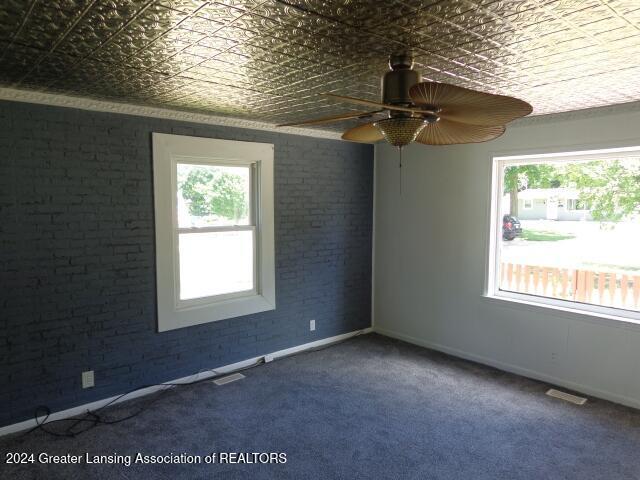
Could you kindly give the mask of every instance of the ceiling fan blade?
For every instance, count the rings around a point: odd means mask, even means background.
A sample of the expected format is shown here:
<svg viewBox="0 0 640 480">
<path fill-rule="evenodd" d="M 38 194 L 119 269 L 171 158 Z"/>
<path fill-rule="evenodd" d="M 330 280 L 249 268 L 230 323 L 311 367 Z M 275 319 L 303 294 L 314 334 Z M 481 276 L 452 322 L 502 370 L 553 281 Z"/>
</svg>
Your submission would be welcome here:
<svg viewBox="0 0 640 480">
<path fill-rule="evenodd" d="M 433 114 L 435 112 L 432 110 L 428 110 L 417 108 L 411 108 L 393 105 L 351 97 L 338 95 L 330 93 L 323 94 L 338 100 L 350 103 L 362 105 L 378 107 L 384 109 L 415 113 L 429 114 Z"/>
<path fill-rule="evenodd" d="M 532 112 L 532 108 L 530 104 L 524 101 L 511 97 L 486 93 L 444 83 L 432 82 L 421 82 L 411 87 L 409 93 L 416 104 L 425 107 L 435 107 L 439 109 L 438 115 L 443 119 L 475 125 L 494 126 L 503 125 L 518 118 L 526 116 Z"/>
<path fill-rule="evenodd" d="M 506 130 L 505 126 L 484 126 L 465 124 L 441 118 L 438 122 L 430 123 L 426 125 L 418 135 L 415 141 L 427 145 L 447 145 L 471 143 L 478 143 L 492 140 L 502 135 Z"/>
<path fill-rule="evenodd" d="M 344 132 L 342 139 L 351 141 L 369 143 L 374 142 L 380 140 L 384 138 L 382 134 L 379 129 L 375 127 L 373 123 L 369 123 L 361 125 L 352 128 Z"/>
<path fill-rule="evenodd" d="M 377 111 L 365 112 L 360 112 L 354 113 L 354 112 L 315 119 L 304 121 L 281 124 L 275 125 L 278 127 L 299 126 L 306 125 L 315 125 L 334 122 L 351 119 L 358 118 L 366 118 L 378 113 L 382 112 L 382 110 L 375 110 Z"/>
</svg>

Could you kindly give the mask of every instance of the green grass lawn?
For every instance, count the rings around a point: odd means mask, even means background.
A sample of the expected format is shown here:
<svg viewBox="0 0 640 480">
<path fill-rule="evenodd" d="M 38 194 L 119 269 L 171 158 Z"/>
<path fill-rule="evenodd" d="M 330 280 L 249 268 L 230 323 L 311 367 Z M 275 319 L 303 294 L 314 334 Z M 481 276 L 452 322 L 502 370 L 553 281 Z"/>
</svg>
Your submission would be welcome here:
<svg viewBox="0 0 640 480">
<path fill-rule="evenodd" d="M 535 230 L 529 230 L 523 229 L 521 238 L 528 241 L 556 241 L 575 238 L 575 236 L 571 234 L 564 234 L 556 232 L 549 231 Z"/>
</svg>

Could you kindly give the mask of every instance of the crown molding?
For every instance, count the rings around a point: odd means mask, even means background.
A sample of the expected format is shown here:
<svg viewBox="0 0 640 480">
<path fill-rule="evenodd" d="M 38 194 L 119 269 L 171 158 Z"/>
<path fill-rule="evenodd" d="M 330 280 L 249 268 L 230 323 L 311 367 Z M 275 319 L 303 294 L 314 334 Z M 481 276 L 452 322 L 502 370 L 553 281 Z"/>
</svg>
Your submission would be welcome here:
<svg viewBox="0 0 640 480">
<path fill-rule="evenodd" d="M 271 123 L 255 121 L 233 117 L 227 117 L 210 114 L 197 113 L 188 111 L 153 107 L 95 99 L 86 97 L 47 93 L 34 90 L 19 89 L 4 87 L 0 87 L 0 100 L 46 105 L 102 112 L 175 120 L 196 123 L 273 132 L 277 133 L 297 135 L 336 140 L 340 140 L 342 136 L 339 132 L 298 127 L 277 127 Z M 575 120 L 625 113 L 640 112 L 640 100 L 626 103 L 562 112 L 529 116 L 515 121 L 509 124 L 508 128 L 517 128 L 526 126 Z"/>
<path fill-rule="evenodd" d="M 195 123 L 265 131 L 287 134 L 297 135 L 336 140 L 342 139 L 339 132 L 296 127 L 277 127 L 271 123 L 255 121 L 232 117 L 228 117 L 178 110 L 99 100 L 92 98 L 41 92 L 33 90 L 18 89 L 5 87 L 0 87 L 0 100 L 37 104 L 101 112 L 175 120 Z"/>
<path fill-rule="evenodd" d="M 640 112 L 640 101 L 632 101 L 634 102 L 620 103 L 616 104 L 569 111 L 546 114 L 536 115 L 525 117 L 508 124 L 508 128 L 521 127 L 532 125 L 551 123 L 563 122 L 611 115 L 627 113 Z"/>
</svg>

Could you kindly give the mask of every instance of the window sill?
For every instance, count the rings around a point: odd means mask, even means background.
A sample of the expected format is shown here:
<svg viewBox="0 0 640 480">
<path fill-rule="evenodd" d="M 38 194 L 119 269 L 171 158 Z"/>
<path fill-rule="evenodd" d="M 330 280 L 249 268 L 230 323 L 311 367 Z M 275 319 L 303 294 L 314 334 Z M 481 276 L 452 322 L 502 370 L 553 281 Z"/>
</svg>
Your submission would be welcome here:
<svg viewBox="0 0 640 480">
<path fill-rule="evenodd" d="M 198 305 L 179 310 L 172 310 L 166 309 L 158 315 L 158 332 L 162 332 L 182 328 L 259 313 L 274 310 L 276 309 L 275 298 L 269 298 L 260 294 L 255 295 L 232 298 L 217 302 L 212 304 Z"/>
<path fill-rule="evenodd" d="M 578 320 L 600 325 L 606 325 L 614 327 L 636 330 L 640 329 L 640 314 L 635 318 L 585 310 L 567 307 L 562 305 L 555 305 L 537 301 L 514 294 L 513 296 L 501 294 L 486 294 L 481 297 L 486 301 L 501 307 L 524 310 L 536 313 L 541 313 L 558 316 L 572 320 Z"/>
</svg>

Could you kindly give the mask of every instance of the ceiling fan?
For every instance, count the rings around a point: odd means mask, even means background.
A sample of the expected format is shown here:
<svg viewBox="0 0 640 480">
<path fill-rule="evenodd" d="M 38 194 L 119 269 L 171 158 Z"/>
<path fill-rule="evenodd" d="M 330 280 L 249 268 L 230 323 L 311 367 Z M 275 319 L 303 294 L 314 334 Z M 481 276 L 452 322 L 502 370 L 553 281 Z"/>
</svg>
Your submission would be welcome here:
<svg viewBox="0 0 640 480">
<path fill-rule="evenodd" d="M 373 142 L 384 139 L 396 147 L 402 147 L 414 141 L 428 145 L 446 145 L 483 142 L 494 139 L 503 134 L 507 123 L 531 113 L 533 108 L 527 102 L 511 97 L 486 93 L 439 82 L 422 82 L 420 72 L 413 69 L 413 58 L 407 54 L 390 55 L 389 62 L 390 69 L 382 78 L 382 101 L 378 102 L 327 93 L 326 95 L 339 101 L 378 108 L 370 112 L 350 113 L 304 121 L 284 124 L 278 126 L 296 126 L 315 125 L 351 119 L 363 119 L 387 112 L 387 117 L 354 127 L 344 132 L 342 139 L 360 142 Z"/>
</svg>

